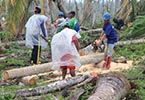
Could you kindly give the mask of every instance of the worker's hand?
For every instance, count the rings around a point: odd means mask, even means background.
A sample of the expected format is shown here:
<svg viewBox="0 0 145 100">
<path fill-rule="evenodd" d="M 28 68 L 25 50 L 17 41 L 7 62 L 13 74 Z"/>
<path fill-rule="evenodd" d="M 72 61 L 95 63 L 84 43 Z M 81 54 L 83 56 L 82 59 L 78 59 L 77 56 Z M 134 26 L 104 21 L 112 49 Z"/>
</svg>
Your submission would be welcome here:
<svg viewBox="0 0 145 100">
<path fill-rule="evenodd" d="M 97 40 L 93 42 L 92 45 L 96 45 L 96 42 Z"/>
<path fill-rule="evenodd" d="M 96 46 L 100 46 L 101 42 L 101 40 L 96 40 L 95 43 Z"/>
<path fill-rule="evenodd" d="M 58 27 L 58 24 L 57 23 L 53 23 L 54 26 L 57 27 Z"/>
<path fill-rule="evenodd" d="M 44 40 L 47 42 L 49 42 L 48 38 L 45 37 Z"/>
</svg>

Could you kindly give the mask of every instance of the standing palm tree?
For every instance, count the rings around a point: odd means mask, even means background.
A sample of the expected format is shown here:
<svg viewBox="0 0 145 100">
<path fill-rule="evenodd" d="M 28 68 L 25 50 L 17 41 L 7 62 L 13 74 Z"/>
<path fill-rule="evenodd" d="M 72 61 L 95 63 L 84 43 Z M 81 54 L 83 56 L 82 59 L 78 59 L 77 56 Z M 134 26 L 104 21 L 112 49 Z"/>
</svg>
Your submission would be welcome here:
<svg viewBox="0 0 145 100">
<path fill-rule="evenodd" d="M 14 38 L 12 37 L 19 35 L 17 34 L 21 33 L 26 21 L 28 13 L 28 9 L 33 0 L 1 0 L 0 3 L 1 4 L 0 7 L 2 10 L 0 11 L 2 11 L 0 16 L 1 16 L 5 17 L 6 21 L 5 19 L 6 24 L 4 28 L 4 30 L 10 33 L 10 38 Z"/>
</svg>

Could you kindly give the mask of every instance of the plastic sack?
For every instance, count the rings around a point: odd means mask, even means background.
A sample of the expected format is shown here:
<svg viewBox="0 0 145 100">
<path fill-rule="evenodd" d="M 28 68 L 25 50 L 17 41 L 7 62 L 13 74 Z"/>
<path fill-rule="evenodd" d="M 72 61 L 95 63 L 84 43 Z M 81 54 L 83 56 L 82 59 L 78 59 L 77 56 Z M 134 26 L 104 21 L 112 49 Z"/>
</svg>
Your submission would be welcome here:
<svg viewBox="0 0 145 100">
<path fill-rule="evenodd" d="M 54 35 L 52 39 L 51 46 L 52 60 L 53 64 L 52 69 L 55 70 L 59 70 L 60 68 L 60 66 L 76 66 L 76 70 L 77 69 L 81 66 L 80 61 L 80 57 L 78 52 L 76 48 L 74 43 L 72 41 L 72 37 L 77 34 L 77 32 L 71 29 L 66 28 L 60 32 L 59 33 Z"/>
<path fill-rule="evenodd" d="M 41 36 L 42 34 L 43 36 L 42 31 L 40 27 L 40 24 L 44 22 L 44 27 L 47 34 L 46 24 L 45 26 L 45 24 L 48 19 L 46 16 L 42 15 L 34 15 L 32 16 L 31 16 L 25 26 L 26 28 L 26 40 L 25 45 L 30 48 L 33 48 L 34 45 L 39 45 L 44 48 L 47 47 L 48 44 L 47 43 Z M 48 34 L 45 35 L 48 37 Z"/>
</svg>

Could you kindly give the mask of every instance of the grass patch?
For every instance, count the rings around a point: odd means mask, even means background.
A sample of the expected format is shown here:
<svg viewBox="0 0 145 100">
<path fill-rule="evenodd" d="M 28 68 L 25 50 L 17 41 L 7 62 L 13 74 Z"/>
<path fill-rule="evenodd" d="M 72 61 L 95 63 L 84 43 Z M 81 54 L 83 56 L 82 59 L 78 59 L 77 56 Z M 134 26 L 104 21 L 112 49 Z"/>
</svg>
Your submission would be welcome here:
<svg viewBox="0 0 145 100">
<path fill-rule="evenodd" d="M 138 58 L 142 56 L 144 56 L 145 52 L 145 48 L 144 50 L 145 46 L 145 44 L 129 44 L 131 45 L 126 45 L 119 47 L 115 47 L 115 52 L 114 56 L 123 56 L 130 60 L 134 60 L 132 59 Z"/>
</svg>

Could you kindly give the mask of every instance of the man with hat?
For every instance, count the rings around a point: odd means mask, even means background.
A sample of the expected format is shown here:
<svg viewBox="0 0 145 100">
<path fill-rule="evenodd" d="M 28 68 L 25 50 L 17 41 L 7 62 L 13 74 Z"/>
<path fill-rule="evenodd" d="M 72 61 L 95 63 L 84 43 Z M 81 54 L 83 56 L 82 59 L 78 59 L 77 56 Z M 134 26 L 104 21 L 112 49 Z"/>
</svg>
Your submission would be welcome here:
<svg viewBox="0 0 145 100">
<path fill-rule="evenodd" d="M 47 31 L 46 27 L 48 19 L 46 16 L 42 15 L 40 15 L 41 11 L 41 7 L 40 6 L 36 6 L 35 8 L 34 6 L 34 15 L 31 16 L 27 22 L 25 26 L 26 28 L 26 46 L 32 49 L 31 61 L 31 63 L 36 64 L 37 64 L 41 61 L 39 61 L 40 59 L 40 55 L 41 47 L 47 47 L 48 37 Z"/>
<path fill-rule="evenodd" d="M 107 49 L 106 49 L 104 61 L 105 61 L 103 65 L 103 67 L 108 69 L 112 66 L 110 66 L 112 59 L 113 47 L 114 49 L 115 44 L 117 41 L 117 34 L 115 30 L 113 25 L 112 25 L 110 21 L 111 15 L 109 12 L 108 12 L 104 13 L 104 14 L 102 18 L 104 20 L 104 24 L 102 34 L 101 32 L 100 40 L 96 41 L 95 42 L 95 43 L 98 47 L 106 37 L 107 39 Z"/>
<path fill-rule="evenodd" d="M 54 24 L 55 27 L 57 27 L 57 33 L 61 31 L 62 29 L 62 25 L 64 21 L 65 23 L 64 13 L 62 12 L 58 12 L 58 18 Z"/>
</svg>

